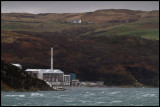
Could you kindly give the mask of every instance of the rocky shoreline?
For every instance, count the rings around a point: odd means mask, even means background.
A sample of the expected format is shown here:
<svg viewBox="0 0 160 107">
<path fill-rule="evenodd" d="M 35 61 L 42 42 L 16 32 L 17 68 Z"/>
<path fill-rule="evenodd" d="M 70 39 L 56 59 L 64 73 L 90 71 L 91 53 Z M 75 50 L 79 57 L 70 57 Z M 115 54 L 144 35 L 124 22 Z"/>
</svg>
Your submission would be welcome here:
<svg viewBox="0 0 160 107">
<path fill-rule="evenodd" d="M 26 72 L 21 69 L 18 68 L 10 64 L 8 64 L 3 61 L 1 61 L 1 91 L 37 91 L 41 90 L 42 91 L 54 91 L 54 89 L 52 88 L 44 81 L 33 77 Z"/>
</svg>

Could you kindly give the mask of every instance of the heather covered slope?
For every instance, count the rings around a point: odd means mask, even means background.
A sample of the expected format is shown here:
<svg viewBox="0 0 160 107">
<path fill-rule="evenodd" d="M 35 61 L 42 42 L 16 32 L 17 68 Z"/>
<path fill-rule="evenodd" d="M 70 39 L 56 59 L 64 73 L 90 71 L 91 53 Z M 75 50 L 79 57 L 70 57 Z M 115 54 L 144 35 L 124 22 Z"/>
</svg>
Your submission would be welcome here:
<svg viewBox="0 0 160 107">
<path fill-rule="evenodd" d="M 134 85 L 137 81 L 142 84 L 152 86 L 159 86 L 159 40 L 149 40 L 138 37 L 132 36 L 103 36 L 97 37 L 93 36 L 88 36 L 81 38 L 77 38 L 67 35 L 60 34 L 51 32 L 40 33 L 34 32 L 15 32 L 20 35 L 24 35 L 20 38 L 11 43 L 5 43 L 2 37 L 2 42 L 1 49 L 3 50 L 1 58 L 6 61 L 11 63 L 12 62 L 18 62 L 22 64 L 24 68 L 50 68 L 50 47 L 53 43 L 54 51 L 54 68 L 62 69 L 65 73 L 69 73 L 73 72 L 76 73 L 78 78 L 82 81 L 96 81 L 101 80 L 105 81 L 105 85 Z M 23 38 L 26 36 L 29 38 Z"/>
</svg>

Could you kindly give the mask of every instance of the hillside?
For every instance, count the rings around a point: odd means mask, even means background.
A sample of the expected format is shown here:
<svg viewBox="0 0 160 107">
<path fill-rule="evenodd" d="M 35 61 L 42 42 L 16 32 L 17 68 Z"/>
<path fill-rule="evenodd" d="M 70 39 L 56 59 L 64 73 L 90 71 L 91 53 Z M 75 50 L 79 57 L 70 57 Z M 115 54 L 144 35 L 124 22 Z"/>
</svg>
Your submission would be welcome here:
<svg viewBox="0 0 160 107">
<path fill-rule="evenodd" d="M 134 84 L 137 80 L 141 83 L 145 85 L 158 86 L 159 76 L 159 41 L 155 40 L 147 40 L 139 37 L 129 36 L 112 36 L 106 37 L 108 36 L 95 37 L 90 36 L 81 38 L 77 38 L 67 35 L 60 34 L 49 32 L 42 33 L 32 32 L 15 32 L 22 36 L 20 39 L 16 39 L 13 43 L 6 43 L 2 37 L 2 41 L 1 50 L 2 48 L 1 57 L 2 59 L 8 62 L 17 62 L 22 64 L 24 68 L 50 68 L 50 47 L 52 43 L 54 47 L 54 68 L 62 69 L 65 73 L 69 73 L 73 72 L 76 73 L 78 78 L 83 81 L 86 80 L 91 81 L 98 80 L 104 80 L 106 85 L 129 85 Z M 7 33 L 13 33 L 12 31 Z M 28 38 L 23 38 L 28 36 Z"/>
<path fill-rule="evenodd" d="M 151 17 L 153 18 L 142 19 L 132 23 L 121 24 L 108 27 L 105 27 L 91 31 L 81 34 L 79 35 L 82 36 L 90 35 L 93 36 L 110 36 L 114 35 L 119 36 L 127 36 L 125 35 L 139 36 L 143 38 L 150 39 L 154 39 L 159 40 L 159 17 Z"/>
<path fill-rule="evenodd" d="M 31 76 L 26 72 L 10 64 L 8 64 L 3 61 L 1 61 L 1 90 L 4 91 L 30 91 L 47 90 L 54 90 L 49 87 L 51 86 L 49 86 L 43 81 L 38 79 Z"/>
<path fill-rule="evenodd" d="M 77 36 L 84 36 L 88 35 L 95 36 L 109 36 L 113 35 L 122 36 L 126 35 L 139 36 L 149 39 L 154 39 L 159 40 L 159 11 L 137 11 L 122 9 L 112 9 L 104 10 L 106 9 L 102 10 L 98 10 L 94 12 L 78 13 L 60 13 L 62 14 L 54 13 L 33 14 L 27 13 L 3 13 L 1 14 L 2 16 L 1 20 L 2 24 L 2 30 L 13 31 L 27 31 L 46 32 L 50 32 L 67 33 L 78 32 L 70 35 Z M 75 24 L 71 23 L 72 18 L 73 19 L 81 19 L 83 23 L 79 24 Z M 88 24 L 88 22 L 92 22 L 92 24 Z"/>
<path fill-rule="evenodd" d="M 73 19 L 82 19 L 83 22 L 87 22 L 90 21 L 95 23 L 111 21 L 109 22 L 133 22 L 138 20 L 144 18 L 154 17 L 159 15 L 159 11 L 148 11 L 150 12 L 144 11 L 136 11 L 124 9 L 105 9 L 103 10 L 98 10 L 93 12 L 77 13 L 60 13 L 62 14 L 56 13 L 43 13 L 39 14 L 21 13 L 2 13 L 2 21 L 9 22 L 17 21 L 20 22 L 45 22 L 62 21 L 62 22 L 65 21 L 69 22 Z"/>
<path fill-rule="evenodd" d="M 66 73 L 74 72 L 81 81 L 104 81 L 106 85 L 113 85 L 148 86 L 152 86 L 159 87 L 159 11 L 152 11 L 148 12 L 144 11 L 137 11 L 121 9 L 110 9 L 108 10 L 98 10 L 94 12 L 78 13 L 68 13 L 62 14 L 52 13 L 40 14 L 18 13 L 2 13 L 1 46 L 1 58 L 5 61 L 11 63 L 16 62 L 21 63 L 24 69 L 29 68 L 50 68 L 50 46 L 53 45 L 54 49 L 54 68 L 60 69 Z M 70 20 L 76 18 L 82 18 L 82 24 L 76 24 L 70 23 Z M 88 24 L 87 21 L 93 21 L 93 24 Z"/>
</svg>

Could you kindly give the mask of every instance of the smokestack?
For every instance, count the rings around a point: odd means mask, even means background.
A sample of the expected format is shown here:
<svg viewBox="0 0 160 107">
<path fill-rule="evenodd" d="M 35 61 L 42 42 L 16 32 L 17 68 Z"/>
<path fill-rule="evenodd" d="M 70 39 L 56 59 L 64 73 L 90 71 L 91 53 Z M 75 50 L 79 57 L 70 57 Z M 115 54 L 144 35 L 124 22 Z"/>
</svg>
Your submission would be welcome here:
<svg viewBox="0 0 160 107">
<path fill-rule="evenodd" d="M 53 69 L 53 47 L 51 47 L 51 69 Z"/>
</svg>

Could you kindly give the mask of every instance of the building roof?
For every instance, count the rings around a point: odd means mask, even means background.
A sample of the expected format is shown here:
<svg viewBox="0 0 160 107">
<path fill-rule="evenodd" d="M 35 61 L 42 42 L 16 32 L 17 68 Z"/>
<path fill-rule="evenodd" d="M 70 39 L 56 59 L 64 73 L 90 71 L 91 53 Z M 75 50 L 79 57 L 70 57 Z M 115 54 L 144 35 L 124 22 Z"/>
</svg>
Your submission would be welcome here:
<svg viewBox="0 0 160 107">
<path fill-rule="evenodd" d="M 82 19 L 73 19 L 71 20 L 75 20 L 78 21 Z"/>
<path fill-rule="evenodd" d="M 17 63 L 18 64 L 10 63 L 13 65 L 21 69 L 22 69 L 22 65 L 21 65 Z"/>
<path fill-rule="evenodd" d="M 63 75 L 66 76 L 71 76 L 69 75 Z"/>
<path fill-rule="evenodd" d="M 64 73 L 64 72 L 58 69 L 27 69 L 24 71 L 38 71 L 40 73 Z"/>
<path fill-rule="evenodd" d="M 21 66 L 21 65 L 17 63 L 18 64 L 13 64 L 12 62 L 12 65 L 17 66 Z"/>
<path fill-rule="evenodd" d="M 42 73 L 64 73 L 64 72 L 58 69 L 46 69 L 42 72 L 41 70 Z"/>
<path fill-rule="evenodd" d="M 27 69 L 24 71 L 40 71 L 40 69 Z"/>
</svg>

